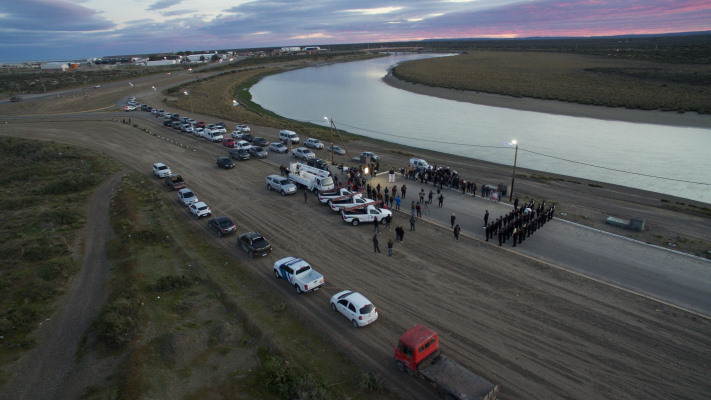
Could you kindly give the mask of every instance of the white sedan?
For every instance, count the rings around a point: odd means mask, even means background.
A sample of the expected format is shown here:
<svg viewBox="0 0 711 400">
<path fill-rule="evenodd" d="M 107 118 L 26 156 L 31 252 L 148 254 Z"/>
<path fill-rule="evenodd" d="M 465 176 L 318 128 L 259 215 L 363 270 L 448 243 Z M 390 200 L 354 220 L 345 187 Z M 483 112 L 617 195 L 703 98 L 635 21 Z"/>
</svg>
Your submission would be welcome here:
<svg viewBox="0 0 711 400">
<path fill-rule="evenodd" d="M 191 204 L 199 201 L 196 195 L 190 189 L 186 188 L 179 190 L 178 195 L 179 200 L 183 203 L 184 206 L 188 206 Z"/>
<path fill-rule="evenodd" d="M 357 292 L 347 290 L 334 294 L 330 301 L 331 308 L 335 311 L 338 311 L 351 321 L 352 325 L 357 328 L 373 323 L 378 317 L 378 312 L 376 307 L 365 297 L 361 294 Z"/>
<path fill-rule="evenodd" d="M 236 126 L 236 130 L 242 132 L 242 133 L 246 133 L 251 131 L 250 127 L 244 124 L 239 124 L 237 125 Z"/>
<path fill-rule="evenodd" d="M 197 202 L 190 204 L 189 209 L 191 214 L 195 215 L 197 219 L 198 219 L 203 216 L 209 216 L 211 215 L 211 211 L 209 207 L 206 203 L 199 201 L 201 202 Z"/>
</svg>

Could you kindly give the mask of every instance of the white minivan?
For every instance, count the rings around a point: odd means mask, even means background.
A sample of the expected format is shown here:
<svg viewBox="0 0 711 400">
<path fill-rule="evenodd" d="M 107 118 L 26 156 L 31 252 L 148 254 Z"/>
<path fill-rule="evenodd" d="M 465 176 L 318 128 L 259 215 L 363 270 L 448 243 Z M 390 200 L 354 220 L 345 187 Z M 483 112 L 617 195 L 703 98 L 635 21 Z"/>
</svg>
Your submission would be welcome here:
<svg viewBox="0 0 711 400">
<path fill-rule="evenodd" d="M 422 170 L 430 169 L 429 165 L 425 160 L 417 158 L 410 158 L 409 163 L 409 165 L 418 169 L 424 169 Z"/>
<path fill-rule="evenodd" d="M 208 140 L 212 142 L 220 142 L 223 140 L 223 136 L 219 131 L 215 130 L 216 131 L 206 129 L 204 132 L 203 137 Z"/>
<path fill-rule="evenodd" d="M 290 140 L 292 144 L 298 144 L 300 140 L 300 139 L 297 134 L 293 131 L 287 130 L 280 130 L 279 135 L 280 142 L 281 141 L 285 143 Z"/>
</svg>

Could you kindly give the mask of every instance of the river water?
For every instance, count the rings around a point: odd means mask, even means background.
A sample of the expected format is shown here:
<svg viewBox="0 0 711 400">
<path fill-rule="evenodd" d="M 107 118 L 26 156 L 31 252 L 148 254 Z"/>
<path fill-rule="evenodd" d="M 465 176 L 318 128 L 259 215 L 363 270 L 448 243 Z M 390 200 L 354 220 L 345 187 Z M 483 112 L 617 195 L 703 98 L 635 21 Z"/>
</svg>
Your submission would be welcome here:
<svg viewBox="0 0 711 400">
<path fill-rule="evenodd" d="M 711 203 L 711 129 L 665 126 L 582 118 L 485 106 L 421 95 L 394 88 L 381 81 L 388 70 L 399 62 L 437 55 L 407 54 L 370 60 L 299 69 L 264 78 L 250 90 L 254 102 L 275 113 L 291 119 L 329 125 L 325 117 L 333 120 L 337 128 L 357 134 L 390 142 L 509 165 L 514 162 L 514 147 L 505 145 L 515 139 L 519 143 L 517 167 L 562 174 L 659 192 Z"/>
</svg>

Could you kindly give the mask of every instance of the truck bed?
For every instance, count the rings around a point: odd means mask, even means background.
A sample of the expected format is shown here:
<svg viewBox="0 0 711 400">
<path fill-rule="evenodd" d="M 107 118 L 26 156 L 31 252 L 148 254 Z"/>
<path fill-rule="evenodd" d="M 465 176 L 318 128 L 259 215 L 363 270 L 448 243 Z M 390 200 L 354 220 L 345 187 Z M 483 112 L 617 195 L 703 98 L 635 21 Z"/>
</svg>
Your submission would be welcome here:
<svg viewBox="0 0 711 400">
<path fill-rule="evenodd" d="M 456 399 L 463 400 L 491 400 L 495 399 L 498 392 L 498 386 L 494 385 L 485 379 L 475 374 L 448 357 L 441 355 L 426 366 L 422 367 L 419 371 L 423 376 L 436 383 L 443 389 L 453 395 Z"/>
</svg>

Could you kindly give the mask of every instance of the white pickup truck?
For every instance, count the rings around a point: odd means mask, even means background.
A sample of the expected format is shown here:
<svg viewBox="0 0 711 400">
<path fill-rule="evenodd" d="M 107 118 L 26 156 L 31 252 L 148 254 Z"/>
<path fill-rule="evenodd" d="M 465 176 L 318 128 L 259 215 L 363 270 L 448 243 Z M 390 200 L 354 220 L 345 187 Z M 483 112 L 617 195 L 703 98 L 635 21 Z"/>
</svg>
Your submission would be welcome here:
<svg viewBox="0 0 711 400">
<path fill-rule="evenodd" d="M 363 191 L 358 192 L 354 192 L 345 188 L 340 188 L 340 189 L 329 191 L 319 193 L 318 197 L 319 201 L 323 204 L 327 204 L 331 200 L 340 200 L 348 198 L 362 197 Z"/>
<path fill-rule="evenodd" d="M 312 269 L 310 265 L 305 261 L 299 258 L 291 257 L 286 257 L 275 262 L 273 268 L 276 279 L 282 278 L 293 285 L 298 294 L 317 290 L 325 284 L 323 276 L 319 273 Z"/>
<path fill-rule="evenodd" d="M 375 203 L 375 200 L 370 199 L 362 197 L 352 197 L 339 200 L 329 200 L 328 203 L 329 207 L 335 212 L 339 212 L 344 209 L 353 208 L 351 207 L 361 206 L 372 203 Z"/>
<path fill-rule="evenodd" d="M 375 220 L 382 223 L 387 216 L 392 216 L 392 211 L 380 208 L 375 205 L 366 205 L 368 206 L 341 210 L 342 217 L 345 222 L 351 223 L 356 227 L 359 223 L 368 222 L 372 222 Z"/>
</svg>

